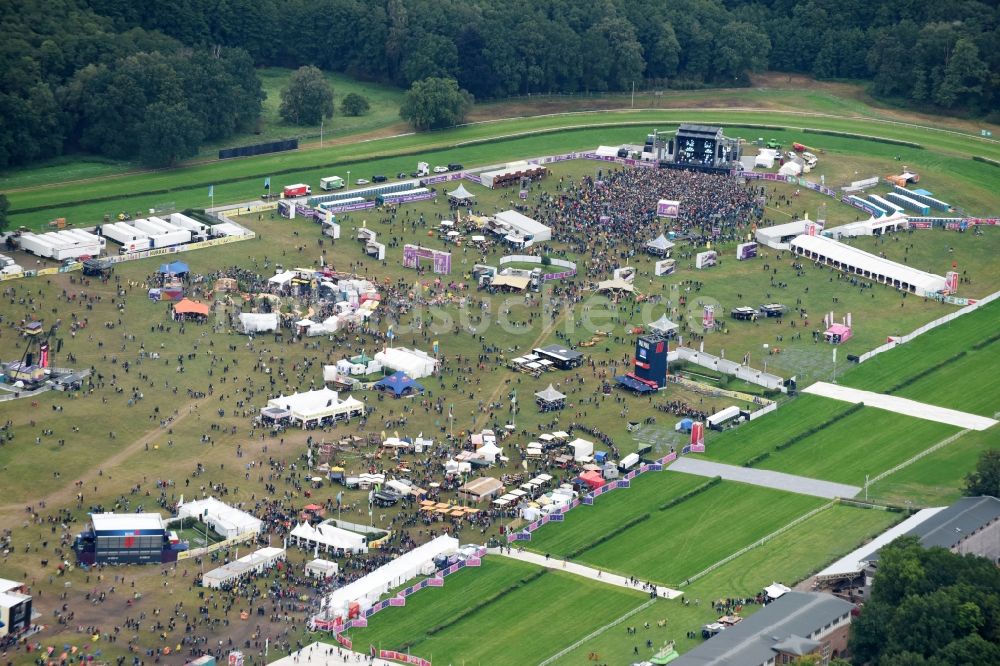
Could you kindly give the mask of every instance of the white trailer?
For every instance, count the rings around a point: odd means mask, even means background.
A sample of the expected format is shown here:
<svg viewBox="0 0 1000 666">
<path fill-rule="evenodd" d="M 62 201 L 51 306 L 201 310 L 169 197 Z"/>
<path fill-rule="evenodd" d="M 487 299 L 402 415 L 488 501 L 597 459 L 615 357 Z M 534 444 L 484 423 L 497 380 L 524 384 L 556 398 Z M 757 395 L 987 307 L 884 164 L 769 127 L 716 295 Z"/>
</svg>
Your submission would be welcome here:
<svg viewBox="0 0 1000 666">
<path fill-rule="evenodd" d="M 190 242 L 191 238 L 191 232 L 184 229 L 179 229 L 175 231 L 152 235 L 150 237 L 154 248 L 168 247 L 182 244 Z"/>
<path fill-rule="evenodd" d="M 126 251 L 136 251 L 150 248 L 149 235 L 145 232 L 122 222 L 118 223 L 106 224 L 102 226 L 101 231 L 104 236 L 122 245 Z"/>
<path fill-rule="evenodd" d="M 145 218 L 132 221 L 132 226 L 144 231 L 151 235 L 155 235 L 165 233 L 176 230 L 177 228 L 157 218 Z"/>
<path fill-rule="evenodd" d="M 83 241 L 53 233 L 39 235 L 28 232 L 21 235 L 20 244 L 22 250 L 35 254 L 36 256 L 52 258 L 60 261 L 85 256 L 100 256 L 101 245 L 96 236 L 92 241 Z"/>
<path fill-rule="evenodd" d="M 61 237 L 68 239 L 72 242 L 77 243 L 81 243 L 92 244 L 96 242 L 102 249 L 106 247 L 106 241 L 103 237 L 81 230 L 63 230 L 56 233 Z"/>
<path fill-rule="evenodd" d="M 20 248 L 24 251 L 42 257 L 51 257 L 56 246 L 65 246 L 64 242 L 45 238 L 44 236 L 31 233 L 22 233 L 19 239 Z"/>
<path fill-rule="evenodd" d="M 185 215 L 181 213 L 174 213 L 170 215 L 169 222 L 178 227 L 189 230 L 195 235 L 206 239 L 210 233 L 210 226 Z"/>
</svg>

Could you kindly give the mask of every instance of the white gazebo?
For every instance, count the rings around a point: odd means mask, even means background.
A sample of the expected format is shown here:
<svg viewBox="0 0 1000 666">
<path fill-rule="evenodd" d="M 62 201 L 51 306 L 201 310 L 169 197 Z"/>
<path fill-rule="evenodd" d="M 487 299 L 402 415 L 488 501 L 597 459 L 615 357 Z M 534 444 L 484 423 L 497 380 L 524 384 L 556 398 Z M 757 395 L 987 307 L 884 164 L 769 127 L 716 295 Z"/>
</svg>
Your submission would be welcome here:
<svg viewBox="0 0 1000 666">
<path fill-rule="evenodd" d="M 650 330 L 659 332 L 667 336 L 675 335 L 678 330 L 678 325 L 667 318 L 665 314 L 657 320 L 647 325 Z"/>
<path fill-rule="evenodd" d="M 669 257 L 671 249 L 676 245 L 671 242 L 661 233 L 656 239 L 649 241 L 645 244 L 645 248 L 646 252 L 652 255 L 662 257 Z"/>
<path fill-rule="evenodd" d="M 281 396 L 268 401 L 268 407 L 287 410 L 292 421 L 299 423 L 304 428 L 310 425 L 320 425 L 331 422 L 345 420 L 365 414 L 365 404 L 349 395 L 342 400 L 337 392 L 324 387 L 320 389 L 286 396 Z"/>
<path fill-rule="evenodd" d="M 464 203 L 469 202 L 475 198 L 475 195 L 467 190 L 461 182 L 456 189 L 447 193 L 449 200 L 458 203 Z"/>
</svg>

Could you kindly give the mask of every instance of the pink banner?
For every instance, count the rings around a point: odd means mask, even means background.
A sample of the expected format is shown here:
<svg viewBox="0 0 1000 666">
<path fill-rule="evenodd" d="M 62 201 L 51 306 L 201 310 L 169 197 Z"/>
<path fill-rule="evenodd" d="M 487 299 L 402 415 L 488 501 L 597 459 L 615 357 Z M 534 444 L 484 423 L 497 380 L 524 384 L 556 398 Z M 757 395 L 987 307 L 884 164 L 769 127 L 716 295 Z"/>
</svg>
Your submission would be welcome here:
<svg viewBox="0 0 1000 666">
<path fill-rule="evenodd" d="M 399 597 L 394 597 L 389 599 L 389 606 L 398 607 L 406 606 L 406 602 L 405 598 Z"/>
<path fill-rule="evenodd" d="M 347 637 L 340 634 L 336 634 L 335 637 L 338 643 L 349 649 L 352 648 L 352 641 Z"/>
<path fill-rule="evenodd" d="M 444 578 L 432 578 L 427 580 L 430 587 L 443 587 L 444 583 Z"/>
</svg>

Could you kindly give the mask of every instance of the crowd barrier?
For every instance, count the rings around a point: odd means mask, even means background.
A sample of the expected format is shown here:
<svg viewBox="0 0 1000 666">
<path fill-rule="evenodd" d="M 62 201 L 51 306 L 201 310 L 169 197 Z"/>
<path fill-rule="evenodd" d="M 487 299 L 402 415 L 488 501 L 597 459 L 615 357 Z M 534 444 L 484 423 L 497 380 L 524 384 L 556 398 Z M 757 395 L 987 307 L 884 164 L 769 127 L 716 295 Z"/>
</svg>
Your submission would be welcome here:
<svg viewBox="0 0 1000 666">
<path fill-rule="evenodd" d="M 550 258 L 550 264 L 559 267 L 566 268 L 566 271 L 555 273 L 546 273 L 542 275 L 543 281 L 552 281 L 572 277 L 577 274 L 577 264 L 571 261 L 554 258 Z M 502 265 L 510 263 L 530 263 L 542 265 L 542 258 L 534 255 L 508 255 L 501 258 L 498 263 Z"/>
<path fill-rule="evenodd" d="M 178 561 L 198 557 L 204 555 L 245 542 L 250 541 L 257 537 L 257 533 L 253 532 L 248 532 L 205 547 L 178 552 Z"/>
<path fill-rule="evenodd" d="M 858 362 L 862 363 L 882 353 L 912 340 L 922 334 L 956 319 L 1000 298 L 1000 290 L 976 301 L 968 299 L 958 299 L 954 297 L 945 297 L 944 299 L 947 303 L 949 298 L 953 304 L 962 304 L 960 300 L 966 300 L 965 306 L 961 309 L 941 317 L 887 343 L 869 351 L 859 356 Z"/>
<path fill-rule="evenodd" d="M 580 505 L 592 505 L 596 497 L 620 488 L 629 488 L 633 479 L 644 473 L 654 471 L 662 471 L 667 464 L 676 460 L 678 455 L 675 451 L 651 463 L 647 463 L 630 472 L 620 479 L 608 483 L 573 501 L 568 505 L 540 518 L 517 531 L 508 533 L 507 538 L 508 543 L 531 540 L 531 533 L 550 522 L 562 522 L 566 513 Z"/>
</svg>

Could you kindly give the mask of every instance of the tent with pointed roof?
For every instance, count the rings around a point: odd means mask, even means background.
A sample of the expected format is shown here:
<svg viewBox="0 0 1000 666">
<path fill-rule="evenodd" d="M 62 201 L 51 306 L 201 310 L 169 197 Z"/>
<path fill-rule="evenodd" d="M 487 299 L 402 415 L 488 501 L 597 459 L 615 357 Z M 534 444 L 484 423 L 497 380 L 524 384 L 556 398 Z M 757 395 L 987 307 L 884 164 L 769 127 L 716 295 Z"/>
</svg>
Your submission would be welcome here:
<svg viewBox="0 0 1000 666">
<path fill-rule="evenodd" d="M 195 318 L 202 317 L 207 317 L 209 313 L 209 306 L 204 303 L 185 298 L 173 305 L 173 311 L 175 318 L 184 317 L 184 318 L 191 317 Z"/>
<path fill-rule="evenodd" d="M 656 239 L 649 241 L 645 244 L 645 250 L 650 254 L 656 256 L 667 256 L 675 244 L 671 242 L 661 233 Z"/>
<path fill-rule="evenodd" d="M 461 182 L 456 189 L 447 193 L 449 200 L 457 202 L 466 202 L 474 199 L 476 195 L 468 191 Z"/>
<path fill-rule="evenodd" d="M 397 398 L 408 395 L 421 393 L 425 390 L 424 387 L 402 371 L 399 371 L 378 381 L 372 387 L 383 392 L 391 392 Z"/>
<path fill-rule="evenodd" d="M 654 331 L 657 331 L 666 335 L 675 335 L 678 330 L 678 325 L 667 318 L 664 313 L 659 319 L 648 324 L 648 328 Z"/>
<path fill-rule="evenodd" d="M 183 275 L 189 273 L 189 267 L 186 263 L 179 261 L 176 261 L 164 264 L 160 266 L 159 273 L 165 275 Z"/>
<path fill-rule="evenodd" d="M 541 391 L 535 393 L 536 402 L 542 412 L 564 409 L 565 405 L 566 396 L 554 388 L 551 383 L 547 388 Z"/>
</svg>

